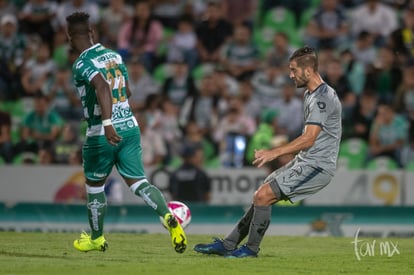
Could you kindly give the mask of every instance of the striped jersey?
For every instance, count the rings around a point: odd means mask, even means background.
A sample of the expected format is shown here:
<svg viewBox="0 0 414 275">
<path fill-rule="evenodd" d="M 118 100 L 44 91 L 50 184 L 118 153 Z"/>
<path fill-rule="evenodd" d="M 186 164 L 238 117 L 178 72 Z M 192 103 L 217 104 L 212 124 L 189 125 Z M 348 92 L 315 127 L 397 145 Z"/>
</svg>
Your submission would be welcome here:
<svg viewBox="0 0 414 275">
<path fill-rule="evenodd" d="M 128 102 L 126 90 L 126 81 L 128 81 L 128 75 L 126 67 L 122 60 L 121 56 L 117 53 L 105 47 L 98 43 L 83 51 L 73 65 L 72 70 L 75 84 L 80 96 L 84 112 L 84 116 L 88 123 L 87 136 L 100 136 L 104 135 L 104 129 L 102 125 L 102 120 L 101 111 L 94 86 L 90 82 L 99 72 L 106 80 L 112 91 L 113 104 L 112 107 L 112 123 L 118 133 L 125 136 L 129 130 L 136 128 L 138 124 L 132 112 Z"/>
</svg>

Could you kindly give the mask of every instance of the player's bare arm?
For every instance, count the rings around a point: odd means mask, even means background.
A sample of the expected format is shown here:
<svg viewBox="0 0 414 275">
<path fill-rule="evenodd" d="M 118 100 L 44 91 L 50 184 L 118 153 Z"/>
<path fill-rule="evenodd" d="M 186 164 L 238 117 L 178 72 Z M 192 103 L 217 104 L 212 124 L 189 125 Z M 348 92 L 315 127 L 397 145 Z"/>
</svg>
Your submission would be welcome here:
<svg viewBox="0 0 414 275">
<path fill-rule="evenodd" d="M 96 74 L 91 81 L 91 83 L 94 87 L 96 91 L 98 102 L 100 106 L 102 115 L 102 120 L 111 119 L 112 115 L 112 96 L 109 85 L 105 80 L 101 74 Z M 111 145 L 115 146 L 121 141 L 121 137 L 117 133 L 112 124 L 104 126 L 105 134 L 107 140 Z"/>
<path fill-rule="evenodd" d="M 255 158 L 252 164 L 258 167 L 262 167 L 266 163 L 275 159 L 280 156 L 288 154 L 296 153 L 302 150 L 308 149 L 313 145 L 321 130 L 321 128 L 319 125 L 309 124 L 305 126 L 304 133 L 300 136 L 289 143 L 285 145 L 271 149 L 267 150 L 259 150 L 255 151 Z"/>
</svg>

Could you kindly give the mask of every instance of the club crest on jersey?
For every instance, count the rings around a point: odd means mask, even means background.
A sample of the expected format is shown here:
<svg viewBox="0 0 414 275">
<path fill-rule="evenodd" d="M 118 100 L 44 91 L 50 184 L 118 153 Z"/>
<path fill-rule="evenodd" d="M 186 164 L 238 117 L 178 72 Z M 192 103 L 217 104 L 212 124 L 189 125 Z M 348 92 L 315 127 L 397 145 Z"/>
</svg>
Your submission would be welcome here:
<svg viewBox="0 0 414 275">
<path fill-rule="evenodd" d="M 318 108 L 319 108 L 321 113 L 326 112 L 326 103 L 324 102 L 319 101 L 318 103 L 317 101 Z"/>
</svg>

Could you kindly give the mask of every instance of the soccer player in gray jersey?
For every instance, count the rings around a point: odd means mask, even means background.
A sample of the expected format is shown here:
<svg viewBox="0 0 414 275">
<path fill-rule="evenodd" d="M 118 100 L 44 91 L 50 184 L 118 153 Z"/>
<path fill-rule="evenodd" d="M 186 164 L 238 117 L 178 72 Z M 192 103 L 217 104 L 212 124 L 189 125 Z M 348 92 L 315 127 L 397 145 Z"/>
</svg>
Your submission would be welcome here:
<svg viewBox="0 0 414 275">
<path fill-rule="evenodd" d="M 287 200 L 294 202 L 304 199 L 319 191 L 329 183 L 334 176 L 341 137 L 341 105 L 335 90 L 325 83 L 318 72 L 318 58 L 313 48 L 303 47 L 294 52 L 289 60 L 290 76 L 298 88 L 305 88 L 304 103 L 305 124 L 302 135 L 285 145 L 267 150 L 255 150 L 254 166 L 261 167 L 266 163 L 286 154 L 297 153 L 296 157 L 284 166 L 270 174 L 254 194 L 252 205 L 228 235 L 223 240 L 217 239 L 211 244 L 199 244 L 194 247 L 195 251 L 205 254 L 215 254 L 230 257 L 257 257 L 262 239 L 270 223 L 271 211 L 271 206 L 278 201 Z M 248 236 L 247 242 L 243 245 L 238 247 L 242 240 Z"/>
<path fill-rule="evenodd" d="M 89 21 L 89 15 L 81 12 L 76 12 L 67 17 L 68 27 L 68 36 L 71 47 L 80 54 L 73 66 L 73 76 L 82 101 L 85 117 L 88 123 L 87 136 L 82 152 L 84 173 L 86 178 L 87 204 L 91 234 L 82 233 L 80 238 L 74 241 L 73 245 L 77 250 L 86 252 L 93 250 L 105 251 L 108 246 L 103 233 L 104 220 L 107 204 L 104 189 L 104 184 L 114 165 L 134 194 L 142 198 L 159 216 L 163 217 L 165 226 L 169 231 L 174 249 L 179 253 L 183 253 L 188 243 L 183 229 L 169 210 L 166 201 L 158 188 L 148 182 L 143 167 L 139 127 L 128 103 L 128 98 L 130 94 L 127 69 L 119 54 L 93 41 L 93 33 Z"/>
</svg>

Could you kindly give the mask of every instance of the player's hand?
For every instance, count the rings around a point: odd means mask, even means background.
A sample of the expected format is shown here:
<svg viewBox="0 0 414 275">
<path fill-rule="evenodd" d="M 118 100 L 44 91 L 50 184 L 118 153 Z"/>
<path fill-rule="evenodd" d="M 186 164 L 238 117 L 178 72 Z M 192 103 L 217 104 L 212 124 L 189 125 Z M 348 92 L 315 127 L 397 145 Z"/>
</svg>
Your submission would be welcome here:
<svg viewBox="0 0 414 275">
<path fill-rule="evenodd" d="M 255 150 L 254 156 L 255 158 L 253 161 L 253 165 L 257 166 L 259 168 L 263 166 L 266 163 L 275 159 L 278 156 L 271 150 Z"/>
<path fill-rule="evenodd" d="M 111 125 L 107 125 L 109 126 L 104 126 L 105 134 L 106 138 L 108 142 L 109 143 L 114 146 L 117 146 L 118 144 L 122 139 L 117 133 L 113 126 Z"/>
</svg>

